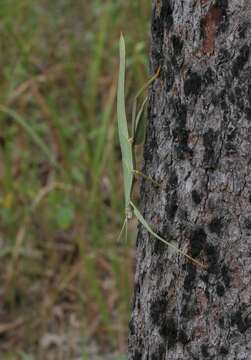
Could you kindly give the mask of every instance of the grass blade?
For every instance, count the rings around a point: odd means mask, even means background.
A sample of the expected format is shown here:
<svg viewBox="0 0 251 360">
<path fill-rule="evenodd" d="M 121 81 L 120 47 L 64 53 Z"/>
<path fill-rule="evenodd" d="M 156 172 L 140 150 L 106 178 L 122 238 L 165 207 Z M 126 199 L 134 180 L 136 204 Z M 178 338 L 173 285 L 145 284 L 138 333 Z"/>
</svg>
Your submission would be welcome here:
<svg viewBox="0 0 251 360">
<path fill-rule="evenodd" d="M 8 108 L 2 105 L 0 105 L 0 111 L 8 115 L 9 116 L 17 123 L 23 128 L 36 144 L 42 151 L 53 165 L 58 166 L 54 155 L 49 148 L 37 134 L 33 129 L 25 120 L 25 119 L 15 112 L 15 111 Z"/>
</svg>

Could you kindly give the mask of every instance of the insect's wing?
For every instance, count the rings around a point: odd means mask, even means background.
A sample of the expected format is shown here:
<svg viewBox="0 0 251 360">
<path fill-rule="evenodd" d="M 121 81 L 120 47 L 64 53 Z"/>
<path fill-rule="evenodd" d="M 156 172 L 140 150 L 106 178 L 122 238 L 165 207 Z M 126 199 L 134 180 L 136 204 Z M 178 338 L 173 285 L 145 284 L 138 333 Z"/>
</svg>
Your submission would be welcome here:
<svg viewBox="0 0 251 360">
<path fill-rule="evenodd" d="M 133 203 L 131 200 L 130 204 L 132 207 L 134 211 L 134 213 L 139 222 L 144 226 L 147 231 L 157 239 L 169 246 L 171 247 L 177 252 L 184 256 L 195 264 L 195 265 L 205 268 L 205 266 L 201 263 L 192 257 L 182 251 L 174 245 L 171 243 L 167 241 L 154 232 L 141 214 L 139 210 L 137 208 Z"/>
<path fill-rule="evenodd" d="M 117 113 L 118 127 L 119 139 L 122 155 L 123 172 L 124 182 L 125 206 L 129 207 L 131 193 L 133 181 L 133 164 L 132 145 L 129 139 L 129 135 L 126 116 L 125 105 L 125 96 L 124 92 L 125 82 L 125 44 L 124 39 L 121 33 L 120 42 L 120 61 L 119 74 L 117 96 Z"/>
</svg>

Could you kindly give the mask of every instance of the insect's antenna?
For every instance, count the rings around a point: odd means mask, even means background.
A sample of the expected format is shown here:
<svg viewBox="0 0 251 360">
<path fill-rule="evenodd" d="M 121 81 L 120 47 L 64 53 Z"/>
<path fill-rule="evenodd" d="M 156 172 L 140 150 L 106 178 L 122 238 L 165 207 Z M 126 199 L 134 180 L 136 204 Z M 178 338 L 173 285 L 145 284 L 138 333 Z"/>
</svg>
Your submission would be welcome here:
<svg viewBox="0 0 251 360">
<path fill-rule="evenodd" d="M 127 217 L 125 217 L 125 219 L 123 223 L 122 227 L 119 234 L 117 238 L 117 242 L 119 242 L 121 238 L 124 231 L 126 225 L 126 240 L 127 238 Z"/>
</svg>

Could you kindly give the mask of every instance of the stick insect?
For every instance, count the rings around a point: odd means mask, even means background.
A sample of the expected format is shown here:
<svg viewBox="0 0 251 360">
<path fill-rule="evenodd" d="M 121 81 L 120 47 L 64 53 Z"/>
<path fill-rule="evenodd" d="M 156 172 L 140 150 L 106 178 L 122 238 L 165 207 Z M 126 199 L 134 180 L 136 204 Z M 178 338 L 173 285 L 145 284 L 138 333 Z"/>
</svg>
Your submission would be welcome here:
<svg viewBox="0 0 251 360">
<path fill-rule="evenodd" d="M 127 224 L 134 214 L 137 219 L 150 234 L 154 237 L 175 250 L 177 252 L 184 256 L 198 266 L 204 268 L 205 266 L 201 263 L 181 250 L 171 243 L 161 237 L 153 231 L 151 227 L 144 218 L 134 203 L 131 198 L 133 187 L 135 174 L 141 175 L 145 178 L 148 179 L 157 185 L 155 181 L 135 169 L 134 165 L 135 161 L 135 150 L 134 146 L 137 141 L 138 134 L 141 126 L 142 126 L 141 121 L 143 110 L 147 100 L 147 98 L 144 100 L 137 115 L 137 100 L 140 95 L 159 75 L 159 71 L 147 82 L 137 94 L 134 101 L 132 113 L 132 129 L 131 138 L 129 135 L 125 106 L 125 96 L 124 92 L 125 84 L 125 60 L 126 56 L 125 51 L 125 43 L 122 33 L 120 39 L 120 61 L 117 94 L 117 111 L 118 131 L 122 157 L 123 176 L 124 184 L 125 210 L 125 218 L 119 237 L 122 235 L 125 229 L 127 238 Z"/>
</svg>

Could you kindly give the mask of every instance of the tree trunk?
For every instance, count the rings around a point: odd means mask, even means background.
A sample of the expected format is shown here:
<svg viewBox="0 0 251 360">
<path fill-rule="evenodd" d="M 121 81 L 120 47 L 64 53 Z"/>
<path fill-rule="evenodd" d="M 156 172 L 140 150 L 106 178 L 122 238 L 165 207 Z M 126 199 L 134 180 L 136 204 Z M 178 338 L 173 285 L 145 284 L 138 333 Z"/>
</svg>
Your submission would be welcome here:
<svg viewBox="0 0 251 360">
<path fill-rule="evenodd" d="M 251 360 L 251 287 L 250 283 L 251 261 L 251 92 L 250 74 L 251 0 L 153 0 L 151 67 L 154 72 L 161 65 L 161 75 L 154 83 L 150 92 L 149 117 L 144 155 L 144 172 L 162 184 L 157 188 L 150 183 L 142 179 L 141 196 L 141 208 L 145 218 L 157 233 L 208 266 L 206 271 L 196 266 L 151 236 L 140 225 L 137 241 L 135 287 L 131 319 L 129 326 L 129 360 L 135 360 L 242 359 Z"/>
</svg>

